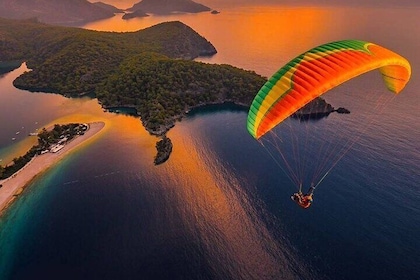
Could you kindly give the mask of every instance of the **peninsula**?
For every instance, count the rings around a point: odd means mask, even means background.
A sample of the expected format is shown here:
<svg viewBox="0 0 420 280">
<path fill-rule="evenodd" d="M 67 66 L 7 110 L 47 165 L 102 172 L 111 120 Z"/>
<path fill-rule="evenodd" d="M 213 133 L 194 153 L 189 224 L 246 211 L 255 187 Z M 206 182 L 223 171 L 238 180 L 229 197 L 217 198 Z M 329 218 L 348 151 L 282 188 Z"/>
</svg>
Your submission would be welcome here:
<svg viewBox="0 0 420 280">
<path fill-rule="evenodd" d="M 41 153 L 33 157 L 22 167 L 21 167 L 5 179 L 0 180 L 0 216 L 6 208 L 10 205 L 29 183 L 37 176 L 55 164 L 63 158 L 76 147 L 99 132 L 105 126 L 105 122 L 94 122 L 86 125 L 86 129 L 83 129 L 83 133 L 77 134 L 70 140 L 64 144 L 65 140 L 55 146 L 51 146 L 49 150 Z M 62 141 L 65 138 L 61 138 Z"/>
<path fill-rule="evenodd" d="M 249 106 L 255 94 L 267 79 L 253 72 L 228 65 L 209 64 L 193 61 L 197 56 L 210 56 L 218 52 L 211 43 L 188 26 L 178 21 L 162 23 L 139 31 L 121 33 L 92 31 L 83 29 L 48 25 L 34 21 L 22 21 L 0 19 L 0 61 L 20 60 L 25 61 L 31 70 L 18 77 L 13 83 L 17 88 L 33 91 L 56 93 L 69 97 L 79 97 L 87 94 L 95 96 L 103 107 L 134 107 L 144 126 L 153 135 L 164 136 L 168 130 L 192 108 L 202 105 L 229 102 Z"/>
</svg>

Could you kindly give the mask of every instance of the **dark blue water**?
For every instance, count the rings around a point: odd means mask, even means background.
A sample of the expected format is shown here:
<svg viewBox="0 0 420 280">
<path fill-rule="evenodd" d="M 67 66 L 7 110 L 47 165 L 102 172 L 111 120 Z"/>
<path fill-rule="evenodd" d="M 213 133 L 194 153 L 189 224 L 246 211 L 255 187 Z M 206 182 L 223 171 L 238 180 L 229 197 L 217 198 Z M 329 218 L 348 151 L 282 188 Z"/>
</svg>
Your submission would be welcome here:
<svg viewBox="0 0 420 280">
<path fill-rule="evenodd" d="M 409 279 L 418 274 L 418 215 L 418 162 L 415 156 L 408 159 L 399 156 L 412 150 L 399 147 L 397 152 L 392 141 L 377 150 L 371 143 L 359 142 L 317 190 L 315 203 L 309 211 L 300 210 L 288 199 L 295 187 L 288 179 L 260 145 L 248 135 L 243 124 L 246 119 L 246 112 L 223 110 L 216 112 L 196 114 L 177 125 L 169 135 L 175 143 L 174 153 L 166 165 L 155 167 L 152 163 L 152 150 L 145 134 L 123 135 L 117 127 L 93 144 L 73 155 L 36 181 L 1 220 L 1 272 L 5 279 L 27 279 L 31 277 L 70 279 L 285 279 Z M 133 124 L 138 120 L 128 117 L 120 117 Z"/>
<path fill-rule="evenodd" d="M 330 21 L 352 11 L 312 9 L 286 10 L 282 19 L 278 19 L 278 10 L 269 10 L 260 15 L 252 8 L 252 13 L 241 11 L 221 14 L 216 20 L 219 25 L 238 22 L 249 28 L 263 17 L 281 21 L 300 14 L 313 18 L 325 31 L 321 34 L 312 31 L 313 25 L 300 23 L 300 37 L 290 43 L 279 39 L 280 60 L 291 54 L 294 46 L 299 49 L 325 39 L 335 39 L 342 36 L 373 39 L 401 51 L 413 64 L 413 77 L 405 91 L 395 98 L 380 112 L 371 110 L 374 96 L 384 93 L 385 89 L 377 73 L 365 75 L 334 90 L 327 100 L 336 107 L 345 106 L 352 112 L 349 116 L 333 114 L 322 120 L 306 124 L 293 123 L 294 133 L 310 135 L 313 144 L 306 147 L 319 147 L 324 141 L 337 136 L 354 137 L 351 148 L 317 188 L 313 206 L 308 210 L 299 209 L 289 198 L 297 188 L 262 145 L 249 136 L 245 128 L 246 112 L 229 107 L 196 111 L 173 128 L 168 134 L 174 145 L 173 153 L 165 164 L 158 166 L 153 165 L 156 138 L 148 135 L 137 118 L 102 111 L 95 100 L 68 100 L 60 96 L 28 93 L 14 89 L 11 85 L 15 72 L 0 78 L 1 121 L 18 111 L 23 117 L 0 123 L 0 154 L 3 159 L 26 144 L 23 139 L 10 140 L 19 129 L 67 120 L 78 121 L 101 120 L 107 122 L 106 131 L 97 139 L 79 149 L 35 180 L 0 220 L 0 279 L 420 279 L 418 263 L 420 256 L 420 208 L 417 202 L 420 198 L 420 145 L 420 99 L 417 91 L 420 86 L 416 72 L 420 62 L 417 52 L 420 42 L 415 32 L 417 19 L 415 11 L 365 10 L 357 15 L 358 25 L 343 20 L 331 27 Z M 222 36 L 219 29 L 212 32 L 209 23 L 199 25 L 200 17 L 186 16 L 186 21 L 193 23 L 218 47 L 219 53 L 214 59 L 257 70 L 266 75 L 279 64 L 271 45 L 245 44 L 243 48 L 231 49 L 233 39 L 223 45 L 224 36 L 236 34 L 238 45 L 249 40 L 249 35 L 233 26 Z M 289 127 L 283 126 L 275 131 L 281 136 L 290 133 Z M 317 160 L 317 149 L 309 149 L 307 156 Z M 273 36 L 260 29 L 252 35 L 263 34 Z M 266 53 L 265 62 L 261 62 L 262 53 Z M 291 151 L 286 149 L 284 153 L 291 156 Z M 366 127 L 366 119 L 373 121 Z"/>
</svg>

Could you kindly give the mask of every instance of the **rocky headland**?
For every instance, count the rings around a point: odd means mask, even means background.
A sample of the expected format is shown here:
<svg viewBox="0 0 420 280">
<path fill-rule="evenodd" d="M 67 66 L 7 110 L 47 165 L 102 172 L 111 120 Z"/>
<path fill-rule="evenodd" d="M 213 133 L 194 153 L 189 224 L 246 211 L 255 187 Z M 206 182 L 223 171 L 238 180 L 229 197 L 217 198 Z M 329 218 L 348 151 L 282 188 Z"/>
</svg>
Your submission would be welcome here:
<svg viewBox="0 0 420 280">
<path fill-rule="evenodd" d="M 160 140 L 156 143 L 157 155 L 155 156 L 154 163 L 156 165 L 162 164 L 168 160 L 172 151 L 172 146 L 173 148 L 172 142 L 169 137 L 163 136 L 161 140 Z"/>
<path fill-rule="evenodd" d="M 348 114 L 351 112 L 347 109 L 342 107 L 335 109 L 332 105 L 328 103 L 322 98 L 318 97 L 294 113 L 291 117 L 296 118 L 300 120 L 314 120 L 323 118 L 334 112 L 341 114 Z"/>
</svg>

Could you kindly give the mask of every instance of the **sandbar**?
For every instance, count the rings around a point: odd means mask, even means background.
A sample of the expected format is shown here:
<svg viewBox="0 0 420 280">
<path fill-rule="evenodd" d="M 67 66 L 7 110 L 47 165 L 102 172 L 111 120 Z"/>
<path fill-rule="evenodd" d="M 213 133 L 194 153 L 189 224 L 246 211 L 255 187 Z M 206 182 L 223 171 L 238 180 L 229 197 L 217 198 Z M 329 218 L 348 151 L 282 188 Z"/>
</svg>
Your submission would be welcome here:
<svg viewBox="0 0 420 280">
<path fill-rule="evenodd" d="M 56 153 L 51 152 L 36 156 L 22 168 L 10 177 L 4 180 L 0 180 L 1 187 L 0 188 L 0 217 L 9 206 L 10 206 L 17 196 L 21 194 L 23 190 L 35 177 L 48 169 L 66 156 L 71 150 L 97 133 L 105 126 L 105 122 L 92 122 L 88 124 L 88 130 L 82 135 L 76 137 L 64 145 L 66 146 Z"/>
</svg>

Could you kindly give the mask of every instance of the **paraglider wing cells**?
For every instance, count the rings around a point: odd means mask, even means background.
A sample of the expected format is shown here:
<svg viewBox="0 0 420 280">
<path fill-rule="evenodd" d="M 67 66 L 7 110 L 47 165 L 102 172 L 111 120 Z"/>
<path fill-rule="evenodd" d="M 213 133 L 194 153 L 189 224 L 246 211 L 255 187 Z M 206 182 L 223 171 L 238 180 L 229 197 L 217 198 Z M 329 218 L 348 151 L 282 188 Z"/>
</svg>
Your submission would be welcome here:
<svg viewBox="0 0 420 280">
<path fill-rule="evenodd" d="M 375 69 L 379 69 L 386 85 L 389 90 L 398 94 L 405 86 L 411 76 L 411 68 L 409 62 L 401 56 L 381 46 L 367 42 L 355 40 L 345 40 L 321 45 L 306 52 L 297 57 L 278 70 L 265 84 L 260 90 L 253 101 L 248 114 L 247 129 L 252 136 L 258 139 L 288 117 L 311 101 L 336 86 L 359 75 Z"/>
</svg>

